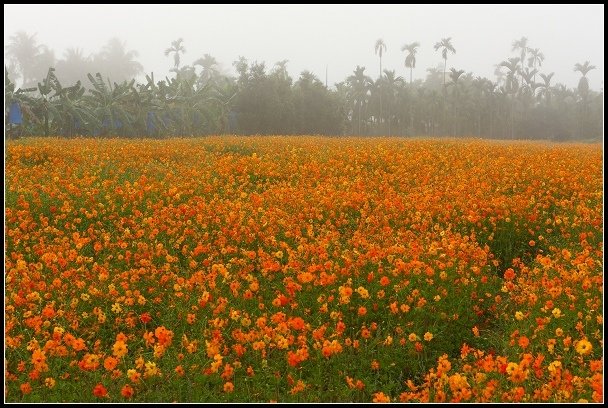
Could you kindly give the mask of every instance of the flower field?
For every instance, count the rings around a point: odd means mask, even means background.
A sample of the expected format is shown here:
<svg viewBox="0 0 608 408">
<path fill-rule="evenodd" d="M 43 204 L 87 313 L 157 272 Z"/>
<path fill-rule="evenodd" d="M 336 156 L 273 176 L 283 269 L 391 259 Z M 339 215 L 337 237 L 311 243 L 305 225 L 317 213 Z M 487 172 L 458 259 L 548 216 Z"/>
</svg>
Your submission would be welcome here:
<svg viewBox="0 0 608 408">
<path fill-rule="evenodd" d="M 29 139 L 8 143 L 5 152 L 5 400 L 9 402 L 271 402 L 543 402 L 603 402 L 603 195 L 602 150 L 600 145 L 450 140 L 289 137 L 214 138 L 155 140 Z"/>
</svg>

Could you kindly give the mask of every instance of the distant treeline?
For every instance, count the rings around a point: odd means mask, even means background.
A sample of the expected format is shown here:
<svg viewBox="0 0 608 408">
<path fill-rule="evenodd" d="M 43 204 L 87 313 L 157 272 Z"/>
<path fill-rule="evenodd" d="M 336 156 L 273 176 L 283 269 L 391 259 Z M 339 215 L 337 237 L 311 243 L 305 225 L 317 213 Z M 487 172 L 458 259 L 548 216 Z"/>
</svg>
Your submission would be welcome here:
<svg viewBox="0 0 608 408">
<path fill-rule="evenodd" d="M 214 58 L 206 54 L 191 66 L 180 66 L 180 55 L 184 52 L 181 38 L 164 52 L 174 57 L 173 76 L 156 82 L 153 74 L 146 75 L 146 83 L 136 83 L 135 79 L 116 82 L 99 73 L 68 84 L 61 83 L 60 69 L 67 69 L 65 62 L 48 69 L 44 78 L 36 81 L 32 73 L 21 70 L 24 85 L 37 85 L 18 89 L 10 77 L 19 75 L 21 65 L 16 56 L 10 69 L 5 66 L 5 124 L 8 137 L 49 135 L 72 136 L 146 137 L 191 136 L 217 134 L 282 134 L 425 136 L 472 136 L 509 139 L 600 140 L 603 134 L 603 93 L 589 90 L 586 73 L 594 67 L 588 63 L 576 64 L 574 69 L 582 74 L 578 87 L 573 89 L 551 83 L 553 73 L 541 74 L 535 66 L 542 61 L 540 51 L 522 47 L 531 54 L 526 65 L 526 52 L 497 64 L 497 82 L 452 68 L 447 70 L 447 51 L 455 52 L 449 38 L 435 45 L 436 50 L 443 50 L 444 66 L 427 69 L 426 80 L 411 81 L 418 43 L 407 44 L 402 50 L 408 52 L 405 63 L 410 72 L 409 82 L 392 70 L 384 70 L 376 81 L 364 73 L 366 68 L 357 66 L 352 75 L 330 89 L 309 71 L 303 71 L 295 82 L 286 71 L 287 60 L 277 62 L 270 71 L 264 63 L 250 62 L 242 57 L 233 63 L 238 77 L 227 76 L 219 72 Z M 127 71 L 133 78 L 141 69 L 134 60 L 135 51 L 126 52 L 122 43 L 115 40 L 104 49 L 106 57 L 97 60 L 103 66 L 124 67 L 115 77 L 122 78 Z M 386 46 L 378 40 L 375 51 L 381 56 Z M 123 62 L 112 65 L 111 58 Z M 198 73 L 194 65 L 200 65 L 202 70 Z"/>
</svg>

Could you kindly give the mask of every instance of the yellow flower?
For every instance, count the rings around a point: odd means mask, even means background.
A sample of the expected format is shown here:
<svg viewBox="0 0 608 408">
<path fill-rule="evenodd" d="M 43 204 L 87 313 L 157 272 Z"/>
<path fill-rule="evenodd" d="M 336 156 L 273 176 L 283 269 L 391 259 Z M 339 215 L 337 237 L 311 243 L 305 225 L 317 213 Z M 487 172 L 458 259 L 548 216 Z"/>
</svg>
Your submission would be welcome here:
<svg viewBox="0 0 608 408">
<path fill-rule="evenodd" d="M 429 332 L 426 332 L 424 335 L 424 340 L 429 341 L 431 341 L 433 338 L 433 334 Z"/>
<path fill-rule="evenodd" d="M 54 387 L 56 383 L 55 379 L 49 377 L 45 379 L 45 386 L 49 388 L 53 388 Z"/>
<path fill-rule="evenodd" d="M 121 305 L 117 302 L 113 304 L 111 308 L 112 312 L 117 314 L 121 312 L 122 312 L 122 310 Z"/>
<path fill-rule="evenodd" d="M 515 316 L 516 320 L 520 321 L 524 319 L 524 315 L 521 311 L 517 311 L 515 314 Z"/>
<path fill-rule="evenodd" d="M 579 340 L 575 346 L 576 352 L 582 355 L 586 355 L 590 353 L 591 353 L 592 349 L 593 348 L 591 343 L 586 339 L 581 339 L 583 340 Z"/>
<path fill-rule="evenodd" d="M 161 373 L 155 362 L 146 361 L 145 365 L 145 369 L 144 376 L 147 377 L 155 376 L 159 376 L 162 374 Z"/>
</svg>

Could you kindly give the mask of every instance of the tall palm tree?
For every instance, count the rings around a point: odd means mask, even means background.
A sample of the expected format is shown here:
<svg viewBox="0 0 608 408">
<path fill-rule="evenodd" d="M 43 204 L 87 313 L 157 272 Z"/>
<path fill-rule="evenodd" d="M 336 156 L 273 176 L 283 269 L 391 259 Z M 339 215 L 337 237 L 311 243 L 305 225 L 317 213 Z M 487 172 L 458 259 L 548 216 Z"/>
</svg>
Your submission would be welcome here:
<svg viewBox="0 0 608 408">
<path fill-rule="evenodd" d="M 509 58 L 509 61 L 504 61 L 499 64 L 501 67 L 505 67 L 509 70 L 506 76 L 505 85 L 504 89 L 506 94 L 511 95 L 511 139 L 515 138 L 514 137 L 514 107 L 515 95 L 519 88 L 519 84 L 517 80 L 516 75 L 519 70 L 519 64 L 520 60 L 519 56 L 514 58 Z"/>
<path fill-rule="evenodd" d="M 539 47 L 534 49 L 529 49 L 530 53 L 530 57 L 528 59 L 528 66 L 533 68 L 536 69 L 538 63 L 538 67 L 541 67 L 544 60 L 544 54 L 540 51 Z M 534 82 L 536 82 L 535 79 L 535 75 L 534 78 Z"/>
<path fill-rule="evenodd" d="M 512 51 L 515 51 L 520 50 L 520 60 L 522 67 L 522 69 L 525 61 L 525 59 L 526 53 L 529 49 L 527 45 L 529 40 L 525 37 L 523 37 L 519 40 L 515 40 L 512 44 Z M 521 79 L 523 83 L 523 75 Z"/>
<path fill-rule="evenodd" d="M 115 37 L 109 40 L 96 57 L 96 63 L 103 67 L 102 71 L 113 81 L 120 82 L 124 80 L 129 80 L 143 71 L 143 66 L 134 59 L 138 56 L 138 52 L 134 50 L 126 50 L 126 43 Z"/>
<path fill-rule="evenodd" d="M 79 79 L 83 84 L 87 77 L 87 73 L 93 72 L 92 58 L 85 56 L 83 50 L 79 48 L 68 48 L 64 53 L 64 59 L 57 61 L 57 70 L 56 75 L 60 81 L 69 84 L 76 83 Z"/>
<path fill-rule="evenodd" d="M 596 68 L 595 66 L 591 65 L 587 60 L 584 64 L 576 63 L 574 69 L 575 73 L 577 71 L 581 72 L 582 76 L 578 84 L 578 89 L 580 94 L 585 97 L 587 96 L 589 88 L 589 84 L 586 75 L 589 71 Z"/>
<path fill-rule="evenodd" d="M 513 58 L 509 58 L 508 61 L 503 61 L 498 65 L 501 67 L 506 67 L 508 70 L 505 81 L 505 90 L 510 94 L 515 94 L 519 88 L 519 84 L 517 80 L 516 75 L 519 70 L 519 65 L 520 59 L 518 56 Z"/>
<path fill-rule="evenodd" d="M 174 67 L 175 69 L 179 69 L 180 61 L 180 53 L 183 54 L 187 51 L 186 50 L 185 48 L 182 44 L 183 40 L 184 39 L 180 38 L 178 40 L 172 41 L 171 46 L 165 50 L 164 54 L 167 56 L 171 53 L 173 53 L 174 61 Z"/>
<path fill-rule="evenodd" d="M 405 63 L 406 67 L 410 68 L 410 85 L 412 82 L 412 71 L 416 64 L 416 57 L 417 49 L 421 44 L 418 42 L 414 42 L 410 44 L 406 44 L 402 47 L 402 51 L 408 51 L 408 55 L 406 56 Z"/>
<path fill-rule="evenodd" d="M 444 60 L 444 88 L 445 86 L 445 76 L 447 65 L 447 55 L 448 51 L 453 52 L 451 53 L 456 53 L 455 49 L 451 43 L 451 37 L 450 37 L 442 39 L 439 43 L 438 41 L 434 46 L 435 51 L 439 50 L 441 47 L 442 51 L 442 57 Z"/>
<path fill-rule="evenodd" d="M 49 68 L 54 68 L 56 64 L 56 59 L 54 53 L 54 51 L 45 45 L 41 45 L 39 53 L 34 61 L 34 65 L 31 72 L 34 80 L 39 80 L 43 78 L 47 75 Z"/>
<path fill-rule="evenodd" d="M 546 105 L 548 106 L 550 102 L 551 90 L 551 85 L 550 83 L 552 78 L 554 74 L 554 72 L 549 73 L 551 74 L 546 75 L 542 73 L 541 72 L 540 76 L 543 80 L 543 83 L 538 84 L 539 93 L 538 91 L 538 96 L 544 98 L 545 100 Z"/>
<path fill-rule="evenodd" d="M 400 76 L 396 76 L 395 70 L 384 70 L 385 76 L 381 79 L 380 84 L 380 92 L 384 95 L 387 102 L 388 108 L 387 118 L 388 126 L 388 135 L 391 136 L 391 128 L 392 108 L 394 104 L 395 95 L 398 91 L 398 87 L 403 84 L 403 78 Z"/>
<path fill-rule="evenodd" d="M 208 54 L 204 54 L 203 58 L 200 58 L 193 62 L 193 65 L 199 65 L 203 68 L 200 76 L 201 84 L 205 84 L 217 75 L 219 71 L 218 72 L 217 66 L 218 64 L 216 59 Z"/>
<path fill-rule="evenodd" d="M 382 59 L 383 51 L 386 51 L 386 46 L 383 40 L 382 39 L 378 39 L 375 44 L 375 53 L 379 55 L 380 65 L 380 72 L 378 82 L 379 86 L 379 82 L 382 78 Z M 382 120 L 383 113 L 382 98 L 382 94 L 380 91 L 379 96 L 380 112 L 378 118 L 378 124 L 381 124 Z"/>
<path fill-rule="evenodd" d="M 354 111 L 357 111 L 358 134 L 361 134 L 361 122 L 362 108 L 368 103 L 370 89 L 373 82 L 370 77 L 364 74 L 365 67 L 357 66 L 353 75 L 349 76 L 346 81 L 349 87 L 349 99 L 353 108 L 353 117 L 354 115 Z"/>
<path fill-rule="evenodd" d="M 383 50 L 386 51 L 387 47 L 382 39 L 378 39 L 375 44 L 375 54 L 379 55 L 380 65 L 380 78 L 382 75 L 382 60 Z"/>
<path fill-rule="evenodd" d="M 29 35 L 24 31 L 19 31 L 9 37 L 9 43 L 5 46 L 6 54 L 9 60 L 18 66 L 23 82 L 22 87 L 34 85 L 33 71 L 35 64 L 35 60 L 41 51 L 41 45 L 37 44 L 36 34 Z"/>
<path fill-rule="evenodd" d="M 576 63 L 574 69 L 575 73 L 577 71 L 581 72 L 582 76 L 578 84 L 578 90 L 581 97 L 581 119 L 580 132 L 579 136 L 582 137 L 584 136 L 585 127 L 586 111 L 587 100 L 589 88 L 589 84 L 586 75 L 589 71 L 596 68 L 595 66 L 591 65 L 587 60 L 584 64 Z"/>
<path fill-rule="evenodd" d="M 452 136 L 458 135 L 458 123 L 460 118 L 459 113 L 458 107 L 461 94 L 462 82 L 463 81 L 459 81 L 460 78 L 465 71 L 463 70 L 457 70 L 454 68 L 450 68 L 451 72 L 450 74 L 451 82 L 447 85 L 453 87 L 452 98 L 452 117 L 453 121 L 452 128 Z"/>
</svg>

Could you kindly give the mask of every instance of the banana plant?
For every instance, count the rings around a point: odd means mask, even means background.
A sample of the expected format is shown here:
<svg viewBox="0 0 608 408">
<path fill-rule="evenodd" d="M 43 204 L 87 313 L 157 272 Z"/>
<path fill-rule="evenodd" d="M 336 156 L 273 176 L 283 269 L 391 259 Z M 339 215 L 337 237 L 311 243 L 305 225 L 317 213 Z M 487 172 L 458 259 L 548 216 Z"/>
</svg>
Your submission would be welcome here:
<svg viewBox="0 0 608 408">
<path fill-rule="evenodd" d="M 57 91 L 62 88 L 61 87 L 54 73 L 55 69 L 50 67 L 44 80 L 38 83 L 38 90 L 41 98 L 37 100 L 35 111 L 39 114 L 43 121 L 44 133 L 45 136 L 49 136 L 52 129 L 55 133 L 58 129 L 58 124 L 61 120 L 61 111 L 59 108 L 60 104 Z"/>
<path fill-rule="evenodd" d="M 132 135 L 135 133 L 132 125 L 134 121 L 133 116 L 133 112 L 135 110 L 133 93 L 136 91 L 134 87 L 135 79 L 120 84 L 114 83 L 113 88 L 111 83 L 106 84 L 103 80 L 101 74 L 97 73 L 95 77 L 88 73 L 88 77 L 93 86 L 89 91 L 90 93 L 87 97 L 87 101 L 93 113 L 101 122 L 101 129 L 96 129 L 93 135 L 100 134 L 105 135 L 109 133 L 113 134 Z"/>
<path fill-rule="evenodd" d="M 23 114 L 25 111 L 27 117 L 33 118 L 32 107 L 36 100 L 27 94 L 38 90 L 35 87 L 22 89 L 21 87 L 15 90 L 16 84 L 9 79 L 8 71 L 5 66 L 5 124 L 9 128 L 5 128 L 7 136 L 14 136 L 14 125 L 20 125 L 22 128 L 28 124 L 23 122 Z"/>
<path fill-rule="evenodd" d="M 210 96 L 211 84 L 206 84 L 198 89 L 194 89 L 194 81 L 183 79 L 179 80 L 175 78 L 159 83 L 159 95 L 165 102 L 168 109 L 168 118 L 163 118 L 172 132 L 183 136 L 188 135 L 202 134 L 209 131 L 209 125 L 213 119 L 210 110 L 211 94 Z"/>
<path fill-rule="evenodd" d="M 57 81 L 56 86 L 56 93 L 59 98 L 58 110 L 60 111 L 60 127 L 63 134 L 67 136 L 73 136 L 76 132 L 85 133 L 89 133 L 100 126 L 101 122 L 94 114 L 86 103 L 86 101 L 83 97 L 86 90 L 79 81 L 74 86 L 63 88 Z"/>
<path fill-rule="evenodd" d="M 219 122 L 217 125 L 215 130 L 219 130 L 223 133 L 227 133 L 229 126 L 229 114 L 232 110 L 235 104 L 235 98 L 237 94 L 236 85 L 226 79 L 223 84 L 216 84 L 211 93 L 210 100 L 215 109 L 214 116 Z"/>
<path fill-rule="evenodd" d="M 154 74 L 146 75 L 147 83 L 139 85 L 139 90 L 134 94 L 139 108 L 136 120 L 138 126 L 141 126 L 141 134 L 147 133 L 149 135 L 159 136 L 167 134 L 168 127 L 166 122 L 163 118 L 163 112 L 166 112 L 167 106 L 166 99 L 161 92 L 160 87 L 164 82 L 160 80 L 157 85 L 154 80 Z"/>
</svg>

